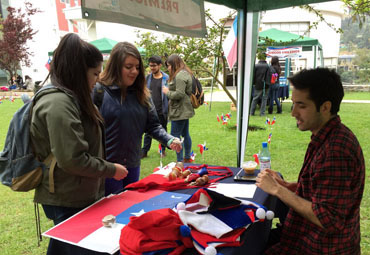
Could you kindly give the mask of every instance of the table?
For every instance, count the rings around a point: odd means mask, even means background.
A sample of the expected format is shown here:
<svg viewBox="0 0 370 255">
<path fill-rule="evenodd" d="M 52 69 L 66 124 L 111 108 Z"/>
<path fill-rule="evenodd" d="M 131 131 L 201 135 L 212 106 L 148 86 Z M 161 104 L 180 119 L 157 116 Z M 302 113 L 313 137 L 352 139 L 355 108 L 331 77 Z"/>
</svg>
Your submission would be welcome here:
<svg viewBox="0 0 370 255">
<path fill-rule="evenodd" d="M 113 196 L 102 199 L 91 206 L 62 223 L 43 233 L 43 235 L 86 248 L 93 249 L 102 252 L 115 253 L 118 249 L 118 242 L 121 230 L 129 220 L 129 216 L 135 215 L 140 212 L 140 208 L 143 208 L 145 202 L 150 205 L 150 210 L 162 208 L 172 208 L 179 202 L 185 201 L 197 189 L 186 189 L 170 192 L 166 192 L 158 190 L 153 190 L 142 193 L 135 191 L 129 191 Z M 223 254 L 261 254 L 266 244 L 271 227 L 272 222 L 268 220 L 251 224 L 241 237 L 244 243 L 241 247 L 230 247 L 218 248 L 218 251 Z M 263 205 L 274 212 L 276 205 L 276 198 L 269 195 L 257 187 L 252 199 L 247 199 Z M 101 219 L 108 214 L 116 215 L 118 224 L 112 229 L 102 227 Z M 229 177 L 220 181 L 222 183 L 234 183 L 233 177 Z M 188 249 L 184 254 L 197 254 L 197 251 Z M 151 200 L 149 204 L 146 199 L 159 198 L 157 197 L 162 196 L 156 203 Z M 228 167 L 233 171 L 234 175 L 240 170 L 240 168 Z M 141 211 L 145 213 L 146 209 Z"/>
<path fill-rule="evenodd" d="M 244 242 L 242 246 L 238 247 L 225 247 L 217 249 L 219 253 L 226 255 L 236 255 L 243 254 L 254 255 L 262 254 L 264 248 L 267 242 L 270 230 L 272 225 L 272 221 L 265 220 L 264 222 L 258 222 L 253 224 L 245 231 L 241 237 Z M 277 198 L 270 195 L 265 192 L 259 188 L 257 188 L 254 195 L 253 199 L 248 198 L 246 199 L 263 205 L 270 210 L 275 211 L 276 206 Z M 180 190 L 174 192 L 190 194 L 194 193 L 195 189 L 188 189 L 186 190 Z M 235 183 L 232 176 L 231 177 L 221 180 L 221 183 Z M 233 167 L 229 167 L 233 171 L 234 177 L 240 170 L 240 168 Z M 188 255 L 192 254 L 199 254 L 193 249 L 185 252 L 184 254 Z M 183 164 L 186 166 L 191 164 Z M 254 183 L 252 182 L 244 182 L 247 183 Z M 259 173 L 258 169 L 256 172 Z"/>
</svg>

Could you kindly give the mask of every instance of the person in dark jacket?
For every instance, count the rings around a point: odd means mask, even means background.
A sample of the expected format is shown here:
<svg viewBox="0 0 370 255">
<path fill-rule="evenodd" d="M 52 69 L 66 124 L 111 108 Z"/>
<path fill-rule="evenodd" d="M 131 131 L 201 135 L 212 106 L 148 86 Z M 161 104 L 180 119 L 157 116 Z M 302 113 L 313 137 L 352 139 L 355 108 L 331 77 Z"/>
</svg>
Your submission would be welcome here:
<svg viewBox="0 0 370 255">
<path fill-rule="evenodd" d="M 264 53 L 259 53 L 258 56 L 259 62 L 255 65 L 253 79 L 254 90 L 254 94 L 251 106 L 251 115 L 255 115 L 255 112 L 257 104 L 261 99 L 260 115 L 263 116 L 265 115 L 265 111 L 269 92 L 269 84 L 268 80 L 269 72 L 269 66 L 266 61 L 266 54 Z"/>
<path fill-rule="evenodd" d="M 104 178 L 114 178 L 118 180 L 125 178 L 127 174 L 127 170 L 123 165 L 111 163 L 105 160 L 104 133 L 103 119 L 94 105 L 90 96 L 101 69 L 103 60 L 102 54 L 96 47 L 80 39 L 76 34 L 70 33 L 63 37 L 53 55 L 49 75 L 51 83 L 55 87 L 43 91 L 38 94 L 32 112 L 32 118 L 30 128 L 30 138 L 37 156 L 42 162 L 51 155 L 57 160 L 54 172 L 49 175 L 49 171 L 44 171 L 41 183 L 35 190 L 34 201 L 41 204 L 46 215 L 56 225 L 70 217 L 100 199 L 104 196 Z M 47 255 L 55 255 L 96 254 L 95 252 L 53 239 L 50 239 Z M 49 188 L 54 185 L 54 190 Z"/>
<path fill-rule="evenodd" d="M 106 129 L 106 136 L 107 158 L 109 161 L 122 164 L 126 166 L 129 172 L 128 177 L 121 181 L 110 179 L 106 179 L 106 195 L 113 193 L 118 193 L 122 191 L 126 185 L 139 180 L 140 170 L 141 145 L 142 135 L 147 133 L 160 142 L 167 145 L 173 150 L 180 151 L 182 148 L 180 140 L 168 134 L 159 122 L 155 107 L 150 97 L 150 93 L 145 83 L 144 69 L 141 57 L 139 52 L 133 44 L 126 42 L 121 42 L 116 44 L 111 53 L 105 69 L 102 73 L 100 78 L 100 82 L 103 86 L 104 92 L 104 96 L 100 107 L 100 111 L 105 121 Z"/>
<path fill-rule="evenodd" d="M 274 113 L 273 112 L 273 107 L 275 101 L 277 108 L 277 112 L 278 114 L 282 113 L 282 108 L 280 102 L 278 98 L 278 93 L 280 86 L 279 80 L 281 72 L 281 68 L 280 66 L 279 59 L 277 56 L 273 56 L 271 62 L 271 66 L 275 72 L 278 76 L 275 83 L 271 85 L 270 89 L 269 90 L 269 100 L 270 98 L 268 112 L 270 114 Z"/>
<path fill-rule="evenodd" d="M 158 117 L 161 124 L 163 128 L 167 131 L 168 105 L 168 99 L 166 95 L 162 91 L 162 87 L 167 87 L 167 84 L 169 77 L 167 74 L 161 71 L 162 63 L 161 57 L 155 55 L 149 58 L 149 65 L 151 72 L 146 78 L 147 84 L 148 89 L 150 90 L 152 99 L 157 112 Z M 152 140 L 151 136 L 149 134 L 145 134 L 143 143 L 142 154 L 142 158 L 147 157 L 147 154 L 150 149 Z M 162 155 L 165 156 L 165 151 L 166 145 L 162 145 Z"/>
<path fill-rule="evenodd" d="M 170 77 L 169 87 L 163 87 L 162 89 L 169 99 L 169 120 L 171 120 L 171 134 L 179 138 L 181 135 L 184 139 L 185 156 L 182 150 L 177 154 L 177 161 L 180 162 L 191 163 L 191 156 L 190 158 L 192 143 L 189 131 L 189 119 L 195 115 L 194 109 L 191 103 L 190 96 L 192 92 L 192 72 L 186 65 L 180 56 L 176 54 L 172 54 L 167 60 L 166 65 L 169 71 Z"/>
</svg>

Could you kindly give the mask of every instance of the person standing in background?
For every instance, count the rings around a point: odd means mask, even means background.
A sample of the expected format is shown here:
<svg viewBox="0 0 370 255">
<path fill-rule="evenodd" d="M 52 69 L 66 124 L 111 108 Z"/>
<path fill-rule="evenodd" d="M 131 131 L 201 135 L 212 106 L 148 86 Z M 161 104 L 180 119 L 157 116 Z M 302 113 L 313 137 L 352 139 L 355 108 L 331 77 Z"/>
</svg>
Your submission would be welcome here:
<svg viewBox="0 0 370 255">
<path fill-rule="evenodd" d="M 194 116 L 195 112 L 191 102 L 190 96 L 192 92 L 192 72 L 186 65 L 179 55 L 173 54 L 167 59 L 166 63 L 170 76 L 169 87 L 163 87 L 162 89 L 169 99 L 169 120 L 171 120 L 171 134 L 176 137 L 180 138 L 181 135 L 184 139 L 185 156 L 183 154 L 183 150 L 177 153 L 177 162 L 191 163 L 191 152 L 192 142 L 189 131 L 189 119 Z"/>
<path fill-rule="evenodd" d="M 273 107 L 275 101 L 277 108 L 277 113 L 280 114 L 282 113 L 282 107 L 279 100 L 278 95 L 280 84 L 279 80 L 281 72 L 281 68 L 280 66 L 279 59 L 277 56 L 273 56 L 271 62 L 271 66 L 274 70 L 273 71 L 278 74 L 278 76 L 274 84 L 271 84 L 271 86 L 269 90 L 269 100 L 270 98 L 268 112 L 270 114 L 274 113 L 273 112 Z"/>
<path fill-rule="evenodd" d="M 251 110 L 250 114 L 255 116 L 255 113 L 256 107 L 261 99 L 260 116 L 265 116 L 265 111 L 268 97 L 269 89 L 269 84 L 270 86 L 268 79 L 270 68 L 266 61 L 266 54 L 261 52 L 258 55 L 259 62 L 255 65 L 253 79 L 254 90 L 254 94 L 253 99 L 251 105 Z"/>
<path fill-rule="evenodd" d="M 103 91 L 103 97 L 100 107 L 100 111 L 104 119 L 106 127 L 106 136 L 107 158 L 109 161 L 119 163 L 126 166 L 129 172 L 127 178 L 121 181 L 110 178 L 105 181 L 106 195 L 115 194 L 122 192 L 125 186 L 139 180 L 140 172 L 141 144 L 143 134 L 147 133 L 155 139 L 168 146 L 172 149 L 178 151 L 182 149 L 180 140 L 168 134 L 159 122 L 156 110 L 150 97 L 150 93 L 145 83 L 144 69 L 141 56 L 138 50 L 133 44 L 126 42 L 119 42 L 114 47 L 111 53 L 106 66 L 100 77 L 100 81 Z"/>
<path fill-rule="evenodd" d="M 151 95 L 159 120 L 159 121 L 163 128 L 167 131 L 168 105 L 168 99 L 166 95 L 162 91 L 162 87 L 167 87 L 167 84 L 169 77 L 167 74 L 161 71 L 162 63 L 161 57 L 155 55 L 149 58 L 149 67 L 151 72 L 146 78 L 147 86 L 151 93 Z M 143 145 L 142 150 L 142 158 L 148 157 L 148 151 L 150 150 L 152 139 L 150 135 L 146 133 L 144 137 Z M 166 156 L 165 151 L 166 145 L 162 143 L 162 156 Z"/>
</svg>

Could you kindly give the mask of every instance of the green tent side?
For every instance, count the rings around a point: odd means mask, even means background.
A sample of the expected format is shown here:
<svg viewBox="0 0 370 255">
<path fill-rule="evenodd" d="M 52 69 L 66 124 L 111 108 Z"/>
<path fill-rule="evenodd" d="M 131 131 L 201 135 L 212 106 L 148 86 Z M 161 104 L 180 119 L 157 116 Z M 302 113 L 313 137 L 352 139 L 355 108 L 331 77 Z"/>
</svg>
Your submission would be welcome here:
<svg viewBox="0 0 370 255">
<path fill-rule="evenodd" d="M 318 46 L 320 50 L 322 47 L 318 40 L 313 38 L 307 37 L 300 38 L 300 36 L 299 35 L 283 31 L 273 28 L 266 30 L 259 33 L 259 37 L 263 39 L 259 40 L 259 45 L 265 45 L 264 39 L 263 38 L 267 38 L 272 39 L 278 43 L 273 46 Z"/>
</svg>

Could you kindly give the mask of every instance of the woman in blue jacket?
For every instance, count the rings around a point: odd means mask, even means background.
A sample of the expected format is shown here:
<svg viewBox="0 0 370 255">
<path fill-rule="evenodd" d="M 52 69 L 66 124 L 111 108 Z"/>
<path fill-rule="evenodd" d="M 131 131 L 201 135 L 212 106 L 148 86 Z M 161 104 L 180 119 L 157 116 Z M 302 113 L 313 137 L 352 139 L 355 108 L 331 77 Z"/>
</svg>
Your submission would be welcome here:
<svg viewBox="0 0 370 255">
<path fill-rule="evenodd" d="M 155 108 L 150 97 L 150 93 L 145 84 L 145 80 L 143 63 L 139 52 L 133 44 L 126 42 L 121 42 L 116 44 L 111 53 L 105 69 L 102 73 L 100 79 L 104 92 L 104 96 L 100 107 L 100 111 L 104 119 L 106 128 L 106 138 L 107 160 L 115 163 L 119 163 L 126 166 L 128 171 L 128 175 L 124 180 L 118 181 L 114 179 L 107 179 L 105 188 L 106 196 L 112 193 L 116 194 L 122 191 L 125 186 L 131 183 L 139 180 L 140 170 L 141 142 L 143 133 L 147 133 L 163 144 L 167 144 L 172 149 L 178 151 L 182 149 L 180 140 L 170 135 L 164 130 L 159 122 Z"/>
</svg>

